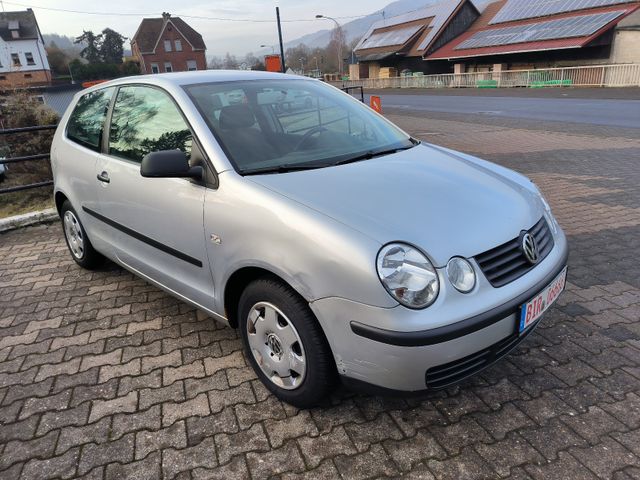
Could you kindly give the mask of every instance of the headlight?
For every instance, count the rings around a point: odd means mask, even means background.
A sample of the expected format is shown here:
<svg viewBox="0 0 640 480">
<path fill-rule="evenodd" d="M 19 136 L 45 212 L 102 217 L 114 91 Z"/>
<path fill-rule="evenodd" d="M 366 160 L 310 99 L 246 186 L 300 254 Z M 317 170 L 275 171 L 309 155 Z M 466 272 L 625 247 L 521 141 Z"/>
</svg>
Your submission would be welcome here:
<svg viewBox="0 0 640 480">
<path fill-rule="evenodd" d="M 437 272 L 429 260 L 416 248 L 406 244 L 395 243 L 384 246 L 380 251 L 377 260 L 377 269 L 380 280 L 387 291 L 401 304 L 410 308 L 425 308 L 434 302 L 439 292 L 439 282 Z"/>
<path fill-rule="evenodd" d="M 552 230 L 554 234 L 557 233 L 557 222 L 551 210 L 551 208 L 547 201 L 542 194 L 538 188 L 539 197 L 543 205 L 545 211 L 545 215 L 547 222 Z"/>
<path fill-rule="evenodd" d="M 463 293 L 468 293 L 474 288 L 476 281 L 476 277 L 475 272 L 471 264 L 466 259 L 459 257 L 454 257 L 449 261 L 446 269 L 448 277 L 453 286 L 459 291 Z"/>
</svg>

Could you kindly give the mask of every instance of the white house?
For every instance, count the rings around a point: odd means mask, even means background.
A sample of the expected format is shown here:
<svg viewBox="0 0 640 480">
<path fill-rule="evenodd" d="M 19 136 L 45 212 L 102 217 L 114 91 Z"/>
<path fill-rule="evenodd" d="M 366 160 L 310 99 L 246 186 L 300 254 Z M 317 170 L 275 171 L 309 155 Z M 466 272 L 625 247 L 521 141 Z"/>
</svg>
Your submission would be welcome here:
<svg viewBox="0 0 640 480">
<path fill-rule="evenodd" d="M 0 88 L 35 85 L 45 85 L 51 83 L 51 74 L 44 43 L 35 15 L 31 8 L 25 11 L 11 12 L 0 12 Z"/>
</svg>

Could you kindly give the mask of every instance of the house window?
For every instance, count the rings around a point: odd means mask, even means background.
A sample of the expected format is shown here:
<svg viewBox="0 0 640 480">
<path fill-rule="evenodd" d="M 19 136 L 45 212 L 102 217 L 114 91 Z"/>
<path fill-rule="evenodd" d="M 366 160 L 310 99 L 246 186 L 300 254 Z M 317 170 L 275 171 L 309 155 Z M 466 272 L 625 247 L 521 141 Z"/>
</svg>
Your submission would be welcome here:
<svg viewBox="0 0 640 480">
<path fill-rule="evenodd" d="M 170 52 L 172 51 L 171 42 L 170 40 L 164 40 L 164 46 L 165 52 Z"/>
<path fill-rule="evenodd" d="M 18 53 L 12 53 L 11 55 L 13 66 L 21 66 L 21 62 Z"/>
<path fill-rule="evenodd" d="M 164 65 L 165 72 L 169 73 L 173 71 L 171 62 L 165 62 Z"/>
<path fill-rule="evenodd" d="M 0 81 L 2 80 L 6 80 L 6 76 L 2 75 L 0 75 Z"/>
<path fill-rule="evenodd" d="M 24 78 L 32 78 L 32 75 L 30 74 L 24 74 Z"/>
<path fill-rule="evenodd" d="M 25 52 L 25 58 L 28 66 L 29 65 L 35 65 L 35 63 L 33 55 L 31 52 Z"/>
<path fill-rule="evenodd" d="M 178 52 L 182 51 L 182 45 L 181 40 L 175 40 L 174 43 L 175 47 L 175 51 Z"/>
<path fill-rule="evenodd" d="M 187 70 L 189 71 L 193 71 L 197 70 L 197 64 L 195 60 L 188 60 L 187 63 Z"/>
<path fill-rule="evenodd" d="M 157 63 L 152 63 L 151 66 L 151 71 L 154 75 L 155 74 L 159 73 L 159 67 Z"/>
</svg>

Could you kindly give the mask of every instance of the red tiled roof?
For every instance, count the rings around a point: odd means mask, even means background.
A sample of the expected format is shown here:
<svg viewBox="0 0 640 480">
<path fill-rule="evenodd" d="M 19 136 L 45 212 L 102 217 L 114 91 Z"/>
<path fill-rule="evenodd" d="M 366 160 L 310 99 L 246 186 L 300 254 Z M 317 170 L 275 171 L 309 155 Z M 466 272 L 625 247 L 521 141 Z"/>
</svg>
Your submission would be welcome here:
<svg viewBox="0 0 640 480">
<path fill-rule="evenodd" d="M 488 25 L 505 4 L 507 0 L 500 0 L 487 6 L 482 14 L 467 31 L 428 56 L 424 60 L 435 60 L 463 58 L 545 50 L 553 50 L 583 47 L 609 30 L 624 18 L 640 8 L 640 2 L 628 5 L 617 5 L 563 13 L 550 16 L 502 23 L 494 25 Z M 455 48 L 478 32 L 520 25 L 529 25 L 557 19 L 576 17 L 589 13 L 601 13 L 625 10 L 625 13 L 609 23 L 592 35 L 588 36 L 529 42 L 476 48 L 457 49 Z"/>
</svg>

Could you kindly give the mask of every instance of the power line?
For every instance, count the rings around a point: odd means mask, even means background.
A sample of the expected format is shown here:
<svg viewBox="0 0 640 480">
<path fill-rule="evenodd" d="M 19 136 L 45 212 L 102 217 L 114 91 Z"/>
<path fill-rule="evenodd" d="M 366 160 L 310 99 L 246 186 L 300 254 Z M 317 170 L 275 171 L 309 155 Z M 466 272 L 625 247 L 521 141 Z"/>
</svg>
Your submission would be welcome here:
<svg viewBox="0 0 640 480">
<path fill-rule="evenodd" d="M 139 17 L 158 16 L 158 14 L 149 12 L 145 13 L 105 12 L 86 11 L 39 6 L 37 5 L 31 5 L 12 1 L 2 0 L 7 4 L 24 7 L 66 13 L 106 16 L 134 16 Z M 180 17 L 204 20 L 236 22 L 259 23 L 275 23 L 275 20 L 261 19 L 245 19 L 218 17 L 203 16 L 183 14 L 176 13 L 175 16 Z M 300 19 L 282 20 L 283 23 L 302 22 L 307 22 L 318 21 L 314 18 L 309 19 Z M 368 15 L 358 15 L 352 16 L 335 17 L 339 19 L 352 19 L 365 17 Z"/>
</svg>

